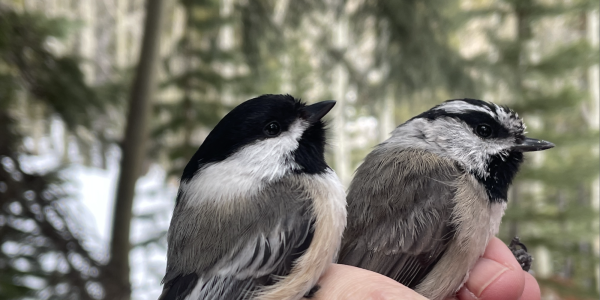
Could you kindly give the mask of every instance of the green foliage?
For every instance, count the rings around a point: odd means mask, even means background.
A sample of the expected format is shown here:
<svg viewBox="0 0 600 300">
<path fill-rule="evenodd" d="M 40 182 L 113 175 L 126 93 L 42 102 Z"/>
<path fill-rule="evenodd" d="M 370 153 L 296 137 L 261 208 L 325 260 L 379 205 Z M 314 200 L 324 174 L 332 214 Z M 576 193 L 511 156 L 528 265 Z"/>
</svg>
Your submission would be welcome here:
<svg viewBox="0 0 600 300">
<path fill-rule="evenodd" d="M 60 119 L 78 142 L 90 140 L 79 136 L 81 130 L 100 135 L 103 131 L 98 128 L 98 120 L 103 120 L 109 104 L 108 98 L 114 94 L 108 86 L 100 88 L 101 94 L 86 83 L 79 67 L 80 60 L 72 56 L 62 56 L 51 50 L 50 41 L 66 37 L 75 23 L 60 19 L 49 19 L 40 14 L 18 13 L 0 4 L 0 133 L 0 249 L 0 299 L 21 299 L 25 297 L 35 297 L 81 299 L 93 299 L 101 296 L 101 257 L 91 255 L 81 234 L 81 221 L 66 208 L 69 196 L 63 189 L 63 183 L 58 174 L 61 168 L 45 170 L 40 174 L 31 174 L 24 171 L 19 160 L 24 154 L 23 139 L 28 133 L 25 129 L 31 120 L 27 118 L 27 112 L 33 108 L 42 108 L 42 115 L 35 116 L 47 121 L 56 118 Z"/>
<path fill-rule="evenodd" d="M 41 118 L 49 124 L 54 117 L 60 119 L 65 125 L 69 134 L 76 139 L 80 153 L 89 164 L 92 146 L 98 145 L 105 150 L 107 145 L 115 142 L 114 138 L 110 141 L 106 132 L 111 127 L 106 124 L 114 123 L 109 118 L 108 110 L 112 107 L 118 107 L 120 98 L 115 96 L 116 84 L 108 82 L 104 86 L 92 87 L 87 84 L 80 68 L 81 59 L 75 56 L 66 56 L 55 53 L 51 44 L 65 38 L 79 23 L 61 19 L 50 19 L 38 14 L 16 12 L 4 7 L 0 8 L 0 109 L 12 110 L 16 107 L 25 108 L 25 115 L 29 115 L 37 121 Z M 41 115 L 32 111 L 36 108 Z"/>
<path fill-rule="evenodd" d="M 294 83 L 294 91 L 285 91 L 299 97 L 305 91 L 309 89 L 311 84 L 307 79 L 311 69 L 307 64 L 309 56 L 299 45 L 302 38 L 293 33 L 285 35 L 284 31 L 293 31 L 299 26 L 304 15 L 324 5 L 320 2 L 308 1 L 290 1 L 287 8 L 288 12 L 281 24 L 274 24 L 273 14 L 276 3 L 272 1 L 254 0 L 235 4 L 229 16 L 224 16 L 221 12 L 221 1 L 179 1 L 184 6 L 186 17 L 185 32 L 176 49 L 164 62 L 168 74 L 167 79 L 160 84 L 163 89 L 175 91 L 176 96 L 168 99 L 161 99 L 155 107 L 155 125 L 152 132 L 154 144 L 150 153 L 168 165 L 170 176 L 179 177 L 188 160 L 198 148 L 207 132 L 234 106 L 254 95 L 279 92 L 282 82 L 281 72 L 286 68 L 290 68 L 290 81 Z M 221 34 L 226 26 L 231 30 L 234 44 L 227 47 L 221 46 Z M 283 54 L 289 56 L 289 65 L 285 67 L 280 59 Z"/>
<path fill-rule="evenodd" d="M 308 64 L 310 55 L 302 46 L 301 42 L 306 39 L 305 33 L 301 27 L 313 13 L 327 9 L 327 4 L 321 1 L 312 1 L 304 0 L 287 2 L 283 19 L 277 24 L 273 20 L 277 1 L 251 0 L 238 6 L 235 12 L 235 25 L 238 29 L 240 49 L 243 59 L 243 63 L 249 67 L 251 76 L 247 76 L 235 84 L 239 85 L 241 93 L 257 94 L 272 93 L 281 90 L 282 82 L 282 72 L 287 71 L 292 74 L 292 91 L 283 91 L 299 98 L 307 88 L 301 82 L 307 78 L 310 68 Z M 284 54 L 290 61 L 289 65 L 285 65 L 282 61 Z"/>
<path fill-rule="evenodd" d="M 62 188 L 63 181 L 58 178 L 57 170 L 43 174 L 29 174 L 23 171 L 18 158 L 21 139 L 16 128 L 16 123 L 5 110 L 0 110 L 0 132 L 4 132 L 0 138 L 0 207 L 0 231 L 2 251 L 0 251 L 0 299 L 22 299 L 26 297 L 39 297 L 41 292 L 52 298 L 71 297 L 75 299 L 94 299 L 101 295 L 101 291 L 86 288 L 99 284 L 102 265 L 99 261 L 100 257 L 90 255 L 80 231 L 80 220 L 71 214 L 65 206 L 68 196 Z M 32 280 L 39 284 L 31 285 Z"/>
<path fill-rule="evenodd" d="M 61 57 L 54 54 L 49 50 L 48 41 L 53 38 L 64 38 L 71 23 L 60 19 L 49 19 L 33 14 L 18 14 L 9 10 L 0 11 L 0 51 L 2 59 L 2 76 L 19 75 L 18 77 L 6 78 L 6 82 L 13 82 L 12 89 L 16 88 L 20 85 L 26 88 L 34 99 L 50 109 L 49 114 L 57 114 L 71 130 L 78 125 L 90 128 L 92 117 L 100 112 L 103 108 L 104 103 L 97 97 L 92 88 L 85 84 L 83 75 L 79 68 L 79 61 L 73 57 Z M 16 97 L 3 97 L 3 101 L 15 101 Z M 5 91 L 10 93 L 7 86 Z"/>
<path fill-rule="evenodd" d="M 339 12 L 348 15 L 352 39 L 348 51 L 339 50 L 328 40 L 324 39 L 322 44 L 327 47 L 330 60 L 325 62 L 323 70 L 332 70 L 335 64 L 341 61 L 348 71 L 351 88 L 355 88 L 357 93 L 356 104 L 352 104 L 357 113 L 349 119 L 367 116 L 382 116 L 391 111 L 392 119 L 398 124 L 438 103 L 442 100 L 467 96 L 471 97 L 479 91 L 467 67 L 470 63 L 460 56 L 456 34 L 468 19 L 460 8 L 460 1 L 431 0 L 421 1 L 404 1 L 380 0 L 360 2 L 357 8 L 349 13 Z M 348 53 L 353 47 L 362 48 L 351 43 L 365 40 L 367 44 L 374 43 L 373 51 L 365 57 L 351 57 Z M 360 149 L 351 149 L 352 165 L 357 166 L 371 149 L 372 143 L 379 142 L 372 137 L 369 145 Z M 372 61 L 368 68 L 355 66 L 363 60 Z M 396 108 L 390 108 L 385 102 L 386 98 L 392 98 Z M 380 79 L 372 79 L 372 74 L 377 74 Z"/>
<path fill-rule="evenodd" d="M 597 49 L 595 49 L 585 40 L 580 40 L 570 44 L 560 46 L 551 53 L 547 55 L 539 62 L 528 67 L 528 72 L 534 73 L 527 75 L 532 76 L 538 75 L 547 79 L 551 79 L 568 75 L 574 71 L 583 72 L 590 66 L 598 64 L 598 60 Z"/>
<path fill-rule="evenodd" d="M 177 90 L 177 96 L 173 99 L 164 99 L 154 105 L 155 122 L 152 131 L 152 144 L 151 155 L 165 162 L 169 169 L 169 174 L 178 177 L 187 162 L 182 157 L 191 157 L 199 145 L 199 138 L 192 138 L 203 128 L 212 128 L 222 116 L 225 107 L 220 100 L 222 89 L 227 80 L 213 64 L 229 62 L 235 59 L 235 54 L 225 51 L 221 51 L 218 46 L 218 37 L 221 26 L 229 21 L 219 16 L 220 1 L 180 1 L 185 8 L 186 19 L 185 32 L 178 44 L 176 51 L 167 58 L 164 63 L 168 74 L 167 79 L 160 85 L 164 89 Z"/>
<path fill-rule="evenodd" d="M 472 79 L 466 71 L 465 60 L 461 58 L 457 48 L 452 41 L 454 34 L 467 20 L 459 10 L 459 1 L 442 1 L 438 0 L 416 1 L 368 1 L 358 10 L 353 18 L 353 30 L 360 32 L 367 22 L 375 21 L 376 27 L 375 35 L 376 41 L 380 44 L 375 54 L 376 65 L 384 65 L 389 71 L 383 83 L 392 85 L 396 91 L 399 101 L 405 101 L 423 91 L 444 89 L 449 92 L 459 94 L 473 94 L 476 89 Z M 385 90 L 379 87 L 369 89 L 364 99 L 382 98 L 381 92 Z"/>
<path fill-rule="evenodd" d="M 445 99 L 486 94 L 518 111 L 530 125 L 529 135 L 554 142 L 558 146 L 541 155 L 527 154 L 528 161 L 518 177 L 500 235 L 507 240 L 517 233 L 530 248 L 549 250 L 554 275 L 539 280 L 543 287 L 565 297 L 598 298 L 594 271 L 598 261 L 590 242 L 599 232 L 592 224 L 598 221 L 598 213 L 590 208 L 591 181 L 598 176 L 598 156 L 594 149 L 600 137 L 598 130 L 589 128 L 581 109 L 590 97 L 585 88 L 593 83 L 585 81 L 587 67 L 598 63 L 598 50 L 586 41 L 580 31 L 582 12 L 598 6 L 596 2 L 586 0 L 564 1 L 503 0 L 489 1 L 490 6 L 463 12 L 460 0 L 348 1 L 288 1 L 283 19 L 276 21 L 274 17 L 280 1 L 266 0 L 235 1 L 229 16 L 222 15 L 223 0 L 180 0 L 185 16 L 184 32 L 176 48 L 163 62 L 166 75 L 160 86 L 162 91 L 153 111 L 150 160 L 162 162 L 176 178 L 209 131 L 226 112 L 241 101 L 258 94 L 284 92 L 303 98 L 318 83 L 327 87 L 335 81 L 333 67 L 341 63 L 348 70 L 350 90 L 357 91 L 356 103 L 347 103 L 356 112 L 353 117 L 377 115 L 387 91 L 394 91 L 397 116 L 405 119 Z M 118 141 L 119 124 L 106 112 L 122 117 L 120 104 L 129 92 L 130 77 L 115 78 L 101 86 L 90 87 L 79 68 L 80 58 L 60 54 L 52 47 L 53 41 L 66 39 L 79 24 L 62 19 L 51 19 L 39 14 L 17 13 L 0 6 L 0 133 L 0 153 L 0 159 L 15 166 L 9 171 L 0 165 L 0 184 L 10 182 L 8 192 L 0 192 L 0 231 L 3 243 L 10 242 L 26 250 L 16 253 L 0 252 L 0 299 L 20 298 L 40 291 L 25 284 L 27 275 L 39 278 L 49 287 L 67 286 L 67 293 L 84 299 L 93 296 L 85 290 L 86 284 L 108 280 L 101 264 L 88 254 L 73 227 L 56 225 L 71 223 L 74 218 L 60 209 L 60 199 L 67 198 L 53 169 L 45 174 L 28 174 L 22 171 L 17 157 L 23 154 L 22 138 L 25 121 L 12 118 L 11 113 L 21 109 L 42 108 L 42 119 L 60 118 L 83 150 L 98 142 L 105 146 Z M 467 61 L 458 54 L 457 31 L 468 21 L 489 17 L 497 21 L 486 33 L 492 50 Z M 573 29 L 573 35 L 560 44 L 549 47 L 543 32 L 535 29 L 543 23 L 555 19 L 565 20 L 564 26 Z M 350 19 L 350 45 L 342 50 L 334 44 L 335 23 L 342 17 Z M 48 253 L 64 257 L 69 270 L 42 269 L 41 256 Z M 233 45 L 223 48 L 221 37 L 225 27 L 232 31 Z M 138 245 L 143 246 L 163 241 L 165 232 L 159 232 Z M 369 38 L 374 45 L 368 52 L 352 56 Z M 366 153 L 354 150 L 349 156 L 358 163 Z M 515 35 L 500 34 L 510 27 L 517 18 Z M 26 231 L 19 224 L 34 222 L 36 230 Z M 51 297 L 61 298 L 61 288 L 51 290 Z M 377 71 L 381 78 L 370 81 L 370 71 Z M 82 265 L 71 259 L 75 254 L 84 258 Z M 26 261 L 29 267 L 19 270 L 17 261 Z M 97 278 L 85 273 L 86 268 L 100 274 Z M 35 193 L 34 201 L 24 196 L 29 190 Z M 41 246 L 33 242 L 42 239 Z"/>
</svg>

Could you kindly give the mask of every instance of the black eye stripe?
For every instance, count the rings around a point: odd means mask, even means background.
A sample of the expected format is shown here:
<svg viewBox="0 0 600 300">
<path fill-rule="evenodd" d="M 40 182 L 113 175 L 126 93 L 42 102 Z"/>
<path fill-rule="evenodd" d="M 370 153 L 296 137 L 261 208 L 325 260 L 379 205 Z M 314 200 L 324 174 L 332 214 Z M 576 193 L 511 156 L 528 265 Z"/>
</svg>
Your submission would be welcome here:
<svg viewBox="0 0 600 300">
<path fill-rule="evenodd" d="M 475 134 L 477 134 L 477 126 L 481 124 L 486 124 L 490 126 L 493 133 L 489 138 L 507 138 L 511 136 L 509 129 L 500 124 L 495 115 L 503 109 L 503 113 L 508 113 L 511 111 L 507 108 L 496 107 L 495 105 L 480 100 L 470 99 L 454 99 L 446 102 L 460 101 L 474 106 L 485 107 L 491 110 L 491 112 L 485 112 L 477 110 L 466 110 L 463 112 L 449 112 L 438 106 L 412 118 L 411 120 L 420 118 L 430 120 L 434 120 L 440 118 L 452 118 L 457 119 L 469 125 Z M 516 131 L 523 130 L 516 127 Z"/>
<path fill-rule="evenodd" d="M 494 118 L 487 113 L 475 111 L 471 111 L 471 112 L 463 114 L 455 114 L 454 118 L 458 118 L 467 124 L 477 133 L 477 126 L 484 124 L 489 126 L 492 131 L 490 138 L 502 138 L 509 137 L 510 135 L 509 131 L 503 126 Z"/>
<path fill-rule="evenodd" d="M 511 136 L 510 132 L 503 126 L 493 117 L 487 113 L 478 111 L 470 111 L 463 113 L 450 113 L 440 110 L 431 110 L 424 113 L 417 117 L 426 118 L 432 120 L 439 118 L 445 117 L 450 118 L 454 118 L 464 122 L 471 127 L 474 133 L 476 134 L 477 126 L 483 124 L 490 126 L 492 130 L 492 134 L 489 138 L 506 138 Z"/>
</svg>

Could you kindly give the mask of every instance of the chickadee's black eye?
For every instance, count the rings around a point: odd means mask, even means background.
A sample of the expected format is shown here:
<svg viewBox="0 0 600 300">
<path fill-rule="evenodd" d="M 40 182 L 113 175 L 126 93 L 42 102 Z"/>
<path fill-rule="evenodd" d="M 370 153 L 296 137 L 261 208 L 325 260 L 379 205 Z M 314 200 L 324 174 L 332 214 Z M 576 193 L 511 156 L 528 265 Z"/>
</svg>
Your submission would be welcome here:
<svg viewBox="0 0 600 300">
<path fill-rule="evenodd" d="M 478 135 L 483 138 L 486 138 L 491 136 L 492 134 L 492 130 L 490 126 L 485 124 L 482 124 L 477 126 L 476 131 L 477 135 Z"/>
<path fill-rule="evenodd" d="M 281 131 L 281 129 L 279 123 L 275 121 L 273 121 L 265 126 L 263 130 L 266 135 L 270 136 L 274 136 L 278 135 Z"/>
</svg>

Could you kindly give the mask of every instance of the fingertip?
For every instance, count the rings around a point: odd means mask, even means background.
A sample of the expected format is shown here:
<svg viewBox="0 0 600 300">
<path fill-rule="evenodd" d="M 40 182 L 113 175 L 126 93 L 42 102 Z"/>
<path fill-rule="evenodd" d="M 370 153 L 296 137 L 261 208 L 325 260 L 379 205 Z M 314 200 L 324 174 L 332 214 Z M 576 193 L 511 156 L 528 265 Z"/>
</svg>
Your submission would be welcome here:
<svg viewBox="0 0 600 300">
<path fill-rule="evenodd" d="M 523 292 L 525 283 L 523 272 L 520 268 L 515 270 L 512 265 L 502 261 L 501 262 L 486 258 L 480 258 L 471 272 L 468 280 L 465 284 L 465 289 L 461 290 L 459 296 L 460 300 L 488 299 L 492 300 L 510 300 L 519 299 Z"/>
<path fill-rule="evenodd" d="M 505 264 L 510 264 L 511 268 L 517 270 L 522 270 L 521 266 L 517 261 L 512 252 L 507 245 L 498 238 L 496 237 L 491 238 L 485 251 L 482 257 L 490 259 Z"/>
<path fill-rule="evenodd" d="M 488 244 L 484 254 L 478 261 L 470 273 L 469 278 L 464 287 L 459 291 L 457 295 L 459 299 L 464 300 L 489 299 L 490 300 L 512 300 L 521 298 L 525 287 L 525 274 L 509 249 L 500 239 L 493 237 Z"/>
<path fill-rule="evenodd" d="M 524 275 L 524 280 L 525 284 L 523 293 L 520 299 L 521 300 L 540 300 L 541 298 L 541 291 L 538 283 L 536 279 L 529 273 L 523 271 Z"/>
</svg>

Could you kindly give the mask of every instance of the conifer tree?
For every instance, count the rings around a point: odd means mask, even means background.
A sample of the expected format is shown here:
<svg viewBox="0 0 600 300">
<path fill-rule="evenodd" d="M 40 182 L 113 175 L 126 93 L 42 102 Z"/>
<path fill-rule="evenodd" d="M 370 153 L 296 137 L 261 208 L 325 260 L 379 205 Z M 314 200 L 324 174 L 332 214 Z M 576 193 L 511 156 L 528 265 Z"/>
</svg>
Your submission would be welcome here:
<svg viewBox="0 0 600 300">
<path fill-rule="evenodd" d="M 306 61 L 308 56 L 297 43 L 303 38 L 293 31 L 300 23 L 303 15 L 319 7 L 319 2 L 309 1 L 282 1 L 283 5 L 271 1 L 255 0 L 246 1 L 224 0 L 180 1 L 185 15 L 184 33 L 175 50 L 166 60 L 167 80 L 162 84 L 163 89 L 173 91 L 155 105 L 155 125 L 153 129 L 154 145 L 152 151 L 169 170 L 169 175 L 178 177 L 192 155 L 198 148 L 209 131 L 227 112 L 241 102 L 251 97 L 268 93 L 292 93 L 299 98 L 308 87 L 302 80 L 308 76 Z M 283 71 L 289 71 L 288 82 L 295 82 L 287 91 L 281 90 L 284 80 Z M 290 58 L 287 64 L 280 59 L 284 53 Z M 224 30 L 228 30 L 229 34 L 222 35 Z M 232 44 L 223 47 L 223 42 Z M 283 11 L 278 15 L 278 9 Z"/>
<path fill-rule="evenodd" d="M 222 88 L 227 79 L 220 71 L 219 67 L 235 59 L 235 54 L 230 51 L 222 51 L 219 47 L 219 30 L 227 23 L 233 22 L 229 19 L 224 19 L 220 14 L 220 0 L 215 0 L 209 1 L 180 1 L 185 15 L 184 32 L 175 50 L 166 60 L 167 80 L 161 85 L 165 89 L 174 91 L 171 95 L 162 99 L 155 105 L 155 115 L 156 124 L 153 129 L 153 152 L 169 170 L 169 174 L 178 177 L 189 159 L 197 149 L 206 134 L 208 129 L 213 127 L 226 111 L 228 106 L 222 102 Z"/>
<path fill-rule="evenodd" d="M 78 134 L 84 132 L 101 135 L 94 125 L 98 118 L 104 115 L 110 102 L 85 83 L 77 57 L 58 55 L 50 50 L 47 43 L 50 38 L 66 38 L 71 22 L 58 19 L 49 19 L 42 15 L 16 12 L 9 7 L 0 4 L 0 238 L 0 299 L 20 299 L 24 297 L 48 298 L 93 299 L 103 296 L 103 282 L 110 281 L 102 271 L 104 260 L 98 249 L 91 247 L 89 243 L 94 237 L 84 230 L 82 220 L 76 216 L 68 205 L 71 200 L 58 173 L 62 165 L 33 173 L 23 165 L 22 159 L 29 154 L 24 141 L 29 132 L 25 130 L 32 121 L 26 112 L 33 107 L 41 108 L 44 112 L 33 121 L 49 124 L 51 120 L 58 118 L 66 125 L 67 132 L 79 141 L 87 138 Z"/>
<path fill-rule="evenodd" d="M 581 17 L 587 10 L 598 5 L 593 1 L 537 1 L 529 0 L 509 1 L 494 1 L 492 6 L 474 10 L 473 14 L 498 20 L 497 25 L 489 28 L 487 36 L 493 50 L 473 59 L 474 70 L 488 91 L 486 99 L 508 105 L 519 113 L 528 125 L 528 135 L 555 142 L 556 148 L 546 152 L 528 154 L 526 163 L 516 179 L 509 198 L 509 206 L 501 230 L 501 237 L 507 242 L 517 234 L 534 255 L 549 253 L 550 259 L 544 259 L 545 255 L 541 255 L 533 264 L 544 295 L 556 294 L 565 298 L 594 299 L 598 297 L 595 276 L 598 257 L 592 249 L 591 241 L 599 232 L 592 224 L 597 223 L 598 215 L 591 207 L 591 185 L 598 175 L 598 154 L 594 149 L 598 144 L 598 128 L 591 128 L 584 115 L 592 100 L 588 88 L 586 79 L 587 69 L 598 62 L 598 49 L 592 47 L 586 39 Z"/>
<path fill-rule="evenodd" d="M 342 60 L 349 70 L 351 86 L 355 89 L 357 94 L 355 108 L 358 112 L 354 118 L 365 116 L 376 116 L 379 129 L 379 138 L 371 142 L 376 144 L 387 138 L 394 127 L 405 121 L 411 116 L 447 99 L 475 95 L 476 87 L 466 68 L 467 62 L 460 56 L 458 46 L 454 41 L 456 32 L 468 19 L 459 9 L 459 1 L 442 1 L 438 0 L 416 1 L 377 0 L 360 2 L 359 6 L 350 14 L 352 39 L 351 45 L 364 39 L 367 43 L 374 42 L 374 48 L 368 53 L 369 59 L 355 60 L 349 55 L 351 48 L 345 53 L 332 48 L 329 52 L 334 61 Z M 355 167 L 371 149 L 371 144 L 361 149 L 353 149 L 352 163 Z M 365 60 L 371 62 L 367 67 L 361 66 Z M 323 69 L 331 69 L 330 65 Z"/>
</svg>

